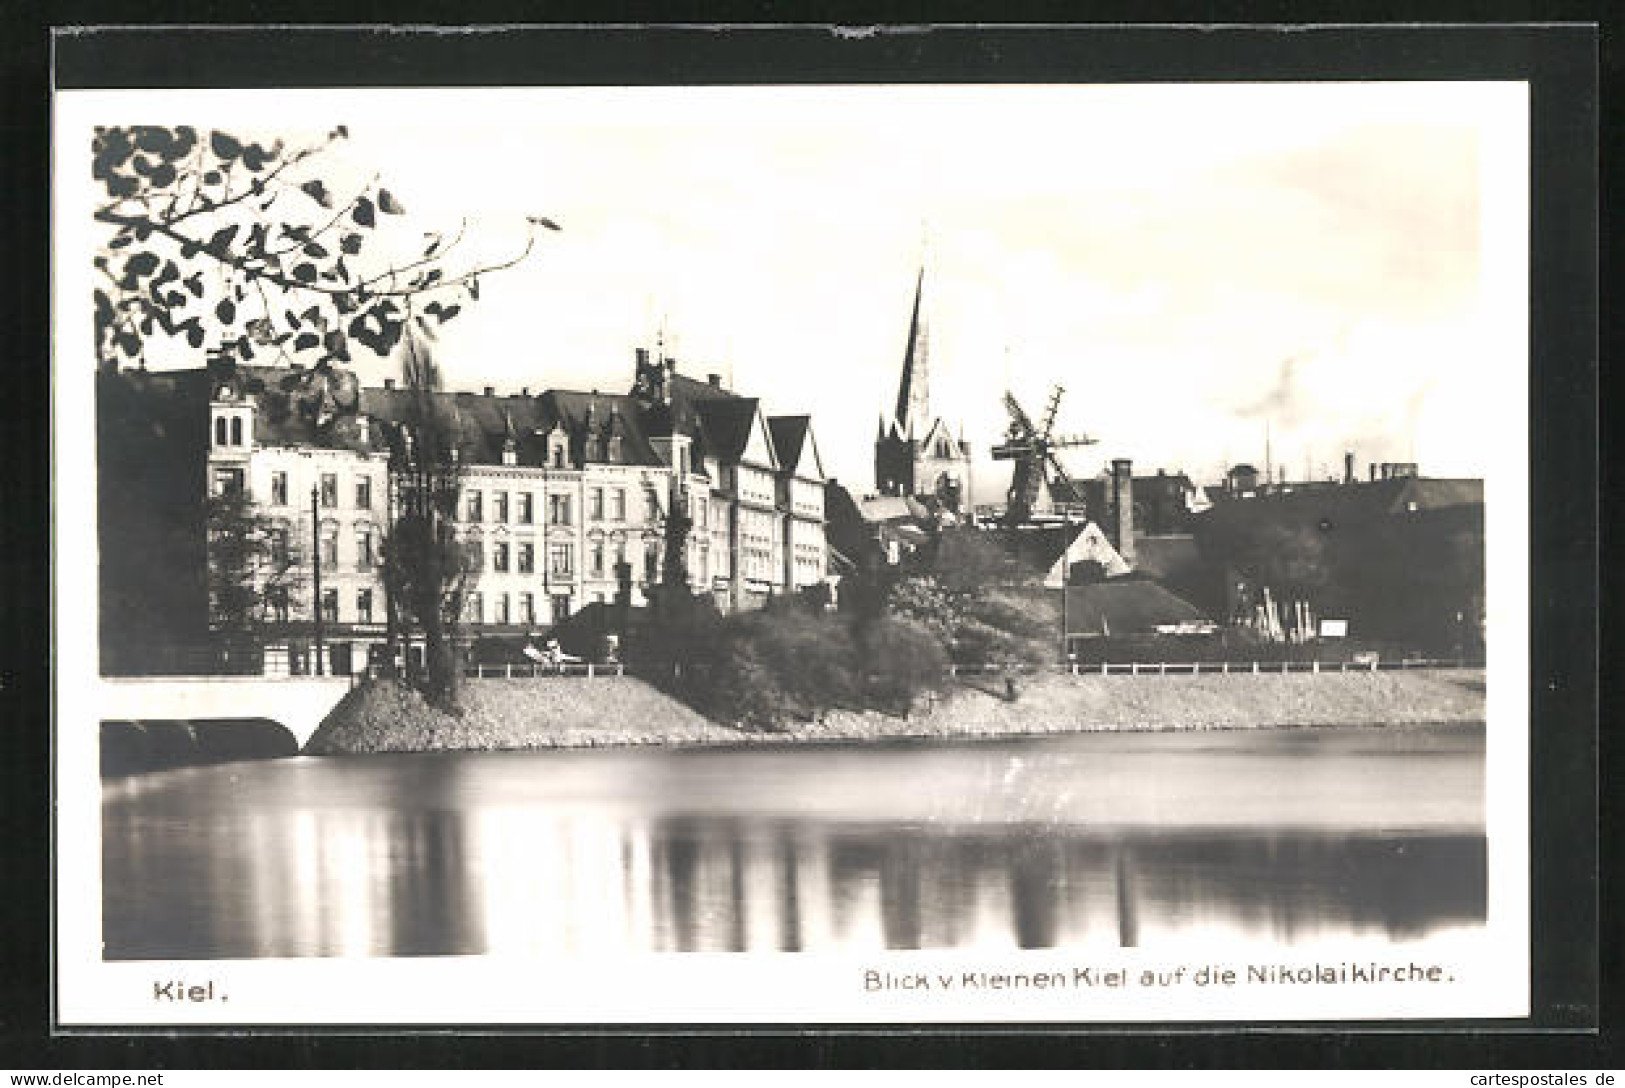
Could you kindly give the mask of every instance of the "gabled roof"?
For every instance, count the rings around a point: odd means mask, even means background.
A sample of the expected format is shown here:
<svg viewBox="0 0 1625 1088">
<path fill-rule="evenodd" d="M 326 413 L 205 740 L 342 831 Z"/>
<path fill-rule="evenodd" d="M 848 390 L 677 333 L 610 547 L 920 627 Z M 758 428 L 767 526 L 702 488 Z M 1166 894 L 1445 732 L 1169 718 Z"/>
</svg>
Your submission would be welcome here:
<svg viewBox="0 0 1625 1088">
<path fill-rule="evenodd" d="M 793 473 L 798 469 L 804 448 L 812 444 L 807 441 L 810 431 L 810 415 L 769 417 L 768 424 L 774 449 L 778 457 L 781 470 Z"/>
<path fill-rule="evenodd" d="M 737 463 L 745 453 L 754 426 L 759 414 L 759 404 L 756 398 L 730 397 L 700 400 L 693 405 L 706 453 L 726 463 Z"/>
</svg>

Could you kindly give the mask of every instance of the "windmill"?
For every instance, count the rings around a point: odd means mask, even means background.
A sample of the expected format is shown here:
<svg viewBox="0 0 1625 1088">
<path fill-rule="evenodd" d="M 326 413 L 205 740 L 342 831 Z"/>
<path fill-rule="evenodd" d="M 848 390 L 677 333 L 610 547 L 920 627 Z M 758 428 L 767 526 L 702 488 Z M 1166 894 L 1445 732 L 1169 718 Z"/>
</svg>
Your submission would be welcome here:
<svg viewBox="0 0 1625 1088">
<path fill-rule="evenodd" d="M 1042 426 L 1037 426 L 1008 390 L 1003 399 L 1010 418 L 1004 442 L 991 450 L 994 459 L 1014 461 L 1011 485 L 1007 495 L 1005 522 L 1012 525 L 1029 520 L 1042 501 L 1044 487 L 1047 483 L 1052 495 L 1063 492 L 1067 503 L 1081 502 L 1081 493 L 1055 454 L 1055 450 L 1093 444 L 1096 440 L 1085 435 L 1054 435 L 1053 428 L 1064 387 L 1056 385 L 1051 392 L 1045 410 Z"/>
</svg>

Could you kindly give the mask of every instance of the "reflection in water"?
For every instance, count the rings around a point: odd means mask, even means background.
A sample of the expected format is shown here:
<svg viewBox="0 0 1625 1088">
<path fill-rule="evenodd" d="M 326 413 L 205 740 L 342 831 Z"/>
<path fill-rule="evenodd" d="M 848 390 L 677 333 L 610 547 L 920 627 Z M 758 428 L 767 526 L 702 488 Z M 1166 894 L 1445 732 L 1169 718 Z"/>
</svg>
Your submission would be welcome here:
<svg viewBox="0 0 1625 1088">
<path fill-rule="evenodd" d="M 1484 923 L 1487 856 L 1482 827 L 1482 731 L 1449 738 L 1414 730 L 1411 743 L 1356 744 L 1329 732 L 1309 746 L 1166 739 L 1101 738 L 919 749 L 675 753 L 543 753 L 282 761 L 166 772 L 109 785 L 104 806 L 104 940 L 109 959 L 988 947 L 1044 948 L 1089 943 L 1146 946 L 1219 927 L 1281 944 L 1350 934 L 1414 940 L 1440 928 Z M 1090 818 L 1093 804 L 1056 803 L 1043 793 L 1131 795 L 1120 776 L 1157 766 L 1195 776 L 1183 788 L 1240 775 L 1263 791 L 1303 759 L 1318 761 L 1310 777 L 1324 787 L 1332 762 L 1361 789 L 1344 792 L 1340 819 L 1279 812 L 1239 825 L 1214 806 L 1186 806 L 1204 819 L 1181 819 L 1159 801 L 1116 822 Z M 878 800 L 871 788 L 876 771 L 902 783 L 921 756 L 933 761 L 932 798 Z M 1389 785 L 1414 761 L 1428 765 L 1434 790 L 1419 803 Z M 715 787 L 752 770 L 773 778 L 765 792 Z M 1010 775 L 1011 766 L 1067 766 L 1065 775 Z M 945 805 L 942 792 L 969 784 L 998 784 Z M 1369 813 L 1346 808 L 1362 790 Z"/>
</svg>

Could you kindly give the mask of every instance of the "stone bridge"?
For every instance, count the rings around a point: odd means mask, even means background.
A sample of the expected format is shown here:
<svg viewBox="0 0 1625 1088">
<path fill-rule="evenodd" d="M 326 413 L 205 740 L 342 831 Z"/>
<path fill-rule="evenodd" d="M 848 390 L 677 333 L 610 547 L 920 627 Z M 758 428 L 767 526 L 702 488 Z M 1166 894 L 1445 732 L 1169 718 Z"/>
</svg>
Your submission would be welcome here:
<svg viewBox="0 0 1625 1088">
<path fill-rule="evenodd" d="M 122 677 L 101 679 L 98 706 L 100 720 L 109 721 L 268 719 L 286 728 L 301 748 L 353 684 L 350 678 L 340 677 L 195 676 L 191 677 Z"/>
</svg>

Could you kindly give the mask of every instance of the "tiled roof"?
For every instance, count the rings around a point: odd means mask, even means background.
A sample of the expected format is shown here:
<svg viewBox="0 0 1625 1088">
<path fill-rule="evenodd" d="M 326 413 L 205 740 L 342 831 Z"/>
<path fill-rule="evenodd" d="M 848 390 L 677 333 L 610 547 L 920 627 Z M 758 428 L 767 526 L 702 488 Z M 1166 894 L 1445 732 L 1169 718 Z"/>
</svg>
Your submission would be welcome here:
<svg viewBox="0 0 1625 1088">
<path fill-rule="evenodd" d="M 1200 621 L 1206 618 L 1193 605 L 1152 581 L 1131 577 L 1126 577 L 1087 585 L 1070 587 L 1067 591 L 1067 628 L 1069 633 L 1114 636 L 1153 633 L 1158 626 Z"/>
<path fill-rule="evenodd" d="M 985 530 L 990 537 L 999 541 L 1008 554 L 1038 572 L 1047 572 L 1055 565 L 1086 527 L 1082 520 L 1051 525 Z"/>
</svg>

